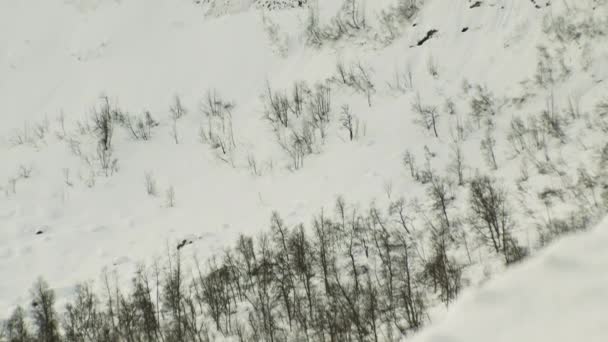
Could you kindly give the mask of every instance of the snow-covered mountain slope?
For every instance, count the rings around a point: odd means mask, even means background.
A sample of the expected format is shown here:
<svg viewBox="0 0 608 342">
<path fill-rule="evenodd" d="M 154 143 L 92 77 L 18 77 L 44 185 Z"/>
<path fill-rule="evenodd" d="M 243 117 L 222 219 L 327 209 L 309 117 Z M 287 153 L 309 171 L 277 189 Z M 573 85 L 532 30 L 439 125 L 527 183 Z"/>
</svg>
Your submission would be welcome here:
<svg viewBox="0 0 608 342">
<path fill-rule="evenodd" d="M 273 194 L 259 192 L 271 180 L 253 180 L 248 172 L 234 169 L 216 160 L 198 140 L 199 103 L 207 90 L 214 88 L 243 109 L 237 114 L 252 122 L 261 121 L 259 109 L 247 104 L 256 99 L 268 76 L 285 63 L 269 49 L 258 15 L 254 12 L 207 21 L 189 1 L 11 1 L 0 4 L 2 55 L 0 85 L 3 146 L 0 171 L 4 186 L 21 164 L 32 169 L 31 182 L 19 182 L 16 193 L 0 200 L 2 221 L 1 274 L 16 274 L 0 281 L 1 305 L 5 309 L 11 299 L 28 293 L 22 290 L 39 274 L 47 275 L 59 287 L 67 287 L 81 277 L 96 278 L 101 267 L 133 262 L 162 251 L 168 242 L 194 235 L 206 240 L 205 245 L 219 248 L 239 231 L 245 231 L 256 222 L 265 222 L 270 212 L 268 204 Z M 50 127 L 57 127 L 59 115 L 64 115 L 66 131 L 74 129 L 76 121 L 86 119 L 103 92 L 134 113 L 151 110 L 155 118 L 165 122 L 149 145 L 131 141 L 126 136 L 116 139 L 124 142 L 118 177 L 96 179 L 66 147 L 65 139 L 57 139 L 53 128 L 43 140 L 10 148 L 17 129 L 32 137 L 36 125 L 46 121 Z M 177 93 L 191 113 L 180 124 L 181 145 L 172 144 L 166 126 L 171 100 Z M 143 187 L 144 172 L 152 172 L 162 195 L 170 185 L 174 185 L 179 211 L 164 209 L 164 200 L 147 197 Z M 45 234 L 31 241 L 37 230 L 44 230 Z M 90 188 L 81 182 L 89 177 Z"/>
<path fill-rule="evenodd" d="M 267 230 L 271 213 L 277 210 L 289 225 L 308 224 L 321 210 L 332 211 L 339 195 L 363 212 L 375 206 L 395 223 L 395 204 L 403 197 L 410 225 L 423 246 L 430 247 L 437 227 L 448 226 L 455 242 L 448 253 L 463 266 L 464 282 L 473 286 L 504 268 L 503 259 L 471 217 L 470 183 L 478 175 L 489 175 L 506 193 L 504 222 L 518 250 L 532 252 L 561 234 L 584 229 L 604 213 L 603 188 L 608 150 L 605 95 L 608 59 L 607 1 L 441 0 L 369 0 L 350 16 L 343 0 L 308 1 L 312 7 L 264 12 L 251 7 L 252 1 L 126 0 L 4 0 L 0 2 L 0 236 L 0 317 L 7 316 L 15 305 L 27 303 L 29 286 L 40 275 L 56 290 L 60 303 L 72 296 L 76 282 L 97 279 L 103 268 L 116 272 L 127 286 L 137 264 L 164 258 L 180 241 L 193 241 L 184 252 L 202 259 L 224 253 L 242 233 L 254 237 Z M 115 113 L 111 147 L 102 146 L 94 116 L 104 112 L 105 97 Z M 307 82 L 305 115 L 295 113 L 292 98 L 295 82 Z M 283 93 L 289 97 L 286 124 L 271 116 Z M 433 185 L 444 184 L 447 192 L 442 214 L 433 198 Z M 429 295 L 433 318 L 445 314 L 434 293 Z M 412 12 L 404 4 L 420 3 L 420 8 Z M 176 107 L 183 107 L 186 113 L 175 119 Z M 327 105 L 327 116 L 316 115 Z M 352 139 L 346 126 L 353 123 Z"/>
<path fill-rule="evenodd" d="M 492 280 L 481 288 L 462 295 L 462 299 L 456 303 L 444 321 L 412 340 L 418 342 L 467 341 L 473 342 L 484 341 L 550 341 L 563 342 L 579 340 L 592 341 L 605 341 L 608 331 L 604 319 L 608 297 L 605 290 L 608 285 L 608 277 L 603 270 L 608 266 L 605 246 L 608 242 L 607 222 L 604 222 L 590 232 L 563 239 L 524 264 L 517 266 Z"/>
</svg>

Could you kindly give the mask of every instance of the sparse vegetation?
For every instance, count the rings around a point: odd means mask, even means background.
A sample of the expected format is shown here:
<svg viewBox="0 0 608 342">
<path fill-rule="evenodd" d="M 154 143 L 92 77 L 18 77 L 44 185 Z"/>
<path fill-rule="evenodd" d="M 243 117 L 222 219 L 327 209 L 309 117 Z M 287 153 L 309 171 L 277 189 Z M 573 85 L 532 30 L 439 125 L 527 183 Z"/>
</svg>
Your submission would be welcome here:
<svg viewBox="0 0 608 342">
<path fill-rule="evenodd" d="M 439 117 L 438 109 L 436 107 L 432 106 L 423 105 L 419 94 L 417 94 L 415 99 L 412 105 L 412 110 L 418 117 L 413 122 L 417 123 L 428 130 L 433 132 L 435 137 L 438 138 L 439 136 L 437 128 Z"/>
<path fill-rule="evenodd" d="M 121 124 L 126 128 L 133 139 L 138 140 L 142 140 L 146 141 L 152 139 L 152 129 L 158 126 L 160 124 L 153 119 L 151 114 L 149 111 L 145 111 L 141 117 L 135 117 L 129 114 L 123 114 L 121 117 Z"/>
<path fill-rule="evenodd" d="M 476 278 L 486 266 L 492 270 L 515 263 L 563 235 L 585 230 L 605 214 L 608 203 L 608 99 L 590 103 L 586 88 L 603 94 L 603 83 L 592 66 L 595 48 L 589 37 L 607 35 L 606 23 L 598 18 L 585 22 L 558 16 L 544 22 L 545 33 L 554 40 L 536 49 L 537 59 L 530 66 L 521 90 L 515 84 L 506 89 L 485 80 L 463 81 L 460 93 L 452 80 L 432 80 L 454 75 L 442 54 L 437 60 L 425 50 L 389 75 L 372 56 L 379 51 L 371 49 L 364 62 L 354 58 L 345 63 L 342 53 L 329 77 L 319 83 L 298 81 L 280 89 L 267 82 L 258 107 L 243 103 L 243 113 L 213 89 L 202 100 L 199 138 L 220 159 L 264 184 L 275 162 L 293 171 L 303 169 L 305 161 L 318 169 L 316 176 L 335 167 L 327 156 L 313 157 L 331 148 L 335 158 L 360 146 L 369 149 L 360 154 L 382 153 L 403 168 L 384 173 L 385 159 L 363 158 L 372 181 L 382 183 L 374 202 L 365 205 L 350 203 L 338 196 L 332 209 L 323 208 L 312 217 L 300 217 L 295 210 L 284 218 L 274 211 L 266 230 L 254 236 L 241 235 L 233 246 L 205 259 L 183 257 L 196 243 L 185 239 L 168 251 L 165 261 L 137 267 L 129 288 L 121 287 L 104 273 L 101 284 L 83 283 L 75 286 L 65 307 L 56 307 L 54 288 L 41 279 L 32 286 L 30 304 L 16 309 L 0 327 L 0 342 L 86 342 L 93 341 L 206 342 L 226 338 L 237 341 L 397 341 L 425 327 L 438 307 L 451 306 L 465 286 L 483 281 Z M 178 95 L 156 120 L 148 110 L 135 115 L 122 110 L 107 96 L 72 130 L 61 115 L 53 133 L 47 120 L 15 130 L 8 141 L 20 159 L 11 166 L 0 186 L 9 200 L 17 199 L 47 172 L 25 151 L 39 148 L 56 139 L 84 165 L 83 170 L 65 162 L 55 178 L 64 194 L 104 184 L 107 177 L 118 171 L 117 147 L 125 171 L 138 167 L 122 157 L 122 147 L 156 148 L 156 137 L 172 138 L 172 149 L 186 149 L 197 129 Z M 362 0 L 345 0 L 335 17 L 322 26 L 315 1 L 303 1 L 294 7 L 308 6 L 305 40 L 310 46 L 338 45 L 347 40 L 390 44 L 415 22 L 423 1 L 400 0 L 373 19 Z M 180 213 L 190 207 L 186 196 L 177 201 L 174 185 L 158 186 L 153 173 L 136 169 L 135 184 L 162 207 L 161 213 Z M 274 47 L 287 56 L 287 40 L 276 23 L 264 16 L 264 27 Z M 242 136 L 250 127 L 233 121 L 250 114 L 267 125 L 253 135 Z M 572 62 L 572 45 L 590 56 L 580 66 Z M 571 87 L 574 72 L 584 73 L 584 87 Z M 261 137 L 274 140 L 259 150 L 251 140 Z M 277 197 L 259 191 L 260 208 L 268 208 L 264 199 Z M 405 121 L 421 126 L 397 131 Z M 363 119 L 375 130 L 368 140 Z M 398 116 L 404 112 L 414 114 L 404 119 Z M 345 150 L 335 152 L 334 141 Z M 332 190 L 355 183 L 349 180 Z M 301 172 L 290 177 L 304 179 Z M 295 191 L 287 196 L 305 196 Z M 439 31 L 433 30 L 422 43 Z"/>
<path fill-rule="evenodd" d="M 274 91 L 268 84 L 266 93 L 262 97 L 265 104 L 265 117 L 271 124 L 279 145 L 291 160 L 290 168 L 294 170 L 303 168 L 305 157 L 314 153 L 319 152 L 327 136 L 327 129 L 331 119 L 330 115 L 332 110 L 331 95 L 331 88 L 324 84 L 317 84 L 311 90 L 306 83 L 296 82 L 290 96 L 285 92 Z"/>
<path fill-rule="evenodd" d="M 232 111 L 235 104 L 222 99 L 215 90 L 208 92 L 202 105 L 201 110 L 206 120 L 200 130 L 200 135 L 202 142 L 208 144 L 214 149 L 219 151 L 219 155 L 224 161 L 232 162 L 232 152 L 236 147 L 236 143 L 233 129 L 232 116 Z"/>
<path fill-rule="evenodd" d="M 309 10 L 304 31 L 308 45 L 318 47 L 345 39 L 356 37 L 361 37 L 370 42 L 378 40 L 388 45 L 402 34 L 404 28 L 413 21 L 420 9 L 424 0 L 400 0 L 393 6 L 381 11 L 374 20 L 369 20 L 365 5 L 365 0 L 344 0 L 340 11 L 325 25 L 320 25 L 318 5 L 312 0 L 308 5 Z M 373 22 L 372 26 L 368 22 Z"/>
<path fill-rule="evenodd" d="M 150 196 L 156 196 L 157 194 L 157 189 L 156 182 L 151 172 L 146 172 L 145 175 L 145 185 L 146 193 Z"/>
<path fill-rule="evenodd" d="M 175 191 L 173 186 L 169 186 L 169 187 L 166 191 L 166 206 L 169 208 L 173 208 L 175 205 Z"/>
<path fill-rule="evenodd" d="M 372 73 L 371 69 L 363 64 L 359 61 L 348 66 L 345 66 L 342 61 L 338 61 L 336 69 L 337 75 L 332 78 L 331 81 L 342 86 L 345 86 L 365 95 L 369 106 L 372 107 L 372 96 L 376 91 L 375 86 L 371 79 Z"/>
<path fill-rule="evenodd" d="M 360 124 L 359 119 L 352 114 L 349 106 L 345 104 L 342 108 L 342 112 L 340 120 L 343 129 L 347 132 L 349 140 L 352 141 L 359 138 L 360 130 L 359 132 Z"/>
</svg>

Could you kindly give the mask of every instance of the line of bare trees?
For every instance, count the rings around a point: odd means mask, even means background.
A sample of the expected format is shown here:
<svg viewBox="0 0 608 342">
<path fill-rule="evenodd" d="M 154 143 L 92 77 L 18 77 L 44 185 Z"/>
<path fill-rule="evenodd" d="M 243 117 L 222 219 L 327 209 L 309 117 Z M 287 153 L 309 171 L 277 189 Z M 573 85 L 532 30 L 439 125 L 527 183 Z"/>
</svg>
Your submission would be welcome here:
<svg viewBox="0 0 608 342">
<path fill-rule="evenodd" d="M 213 341 L 221 335 L 244 341 L 374 341 L 392 340 L 417 330 L 428 321 L 427 308 L 438 300 L 449 306 L 463 286 L 462 271 L 468 263 L 462 257 L 463 244 L 469 254 L 470 244 L 463 229 L 468 221 L 480 240 L 510 263 L 524 256 L 510 232 L 512 223 L 505 192 L 488 177 L 478 176 L 470 182 L 469 220 L 463 223 L 453 211 L 454 193 L 450 182 L 433 174 L 428 184 L 428 206 L 423 208 L 400 199 L 392 202 L 386 211 L 373 206 L 365 210 L 347 203 L 339 197 L 331 213 L 321 211 L 307 228 L 302 224 L 290 226 L 275 212 L 271 217 L 269 230 L 257 237 L 241 236 L 234 247 L 209 260 L 182 260 L 183 249 L 170 253 L 165 265 L 141 266 L 133 277 L 130 289 L 121 288 L 106 274 L 100 287 L 87 283 L 77 285 L 72 299 L 59 313 L 56 309 L 54 291 L 41 279 L 33 286 L 30 309 L 18 308 L 2 326 L 1 342 L 34 341 L 52 342 L 117 341 Z"/>
<path fill-rule="evenodd" d="M 326 23 L 321 23 L 318 5 L 315 1 L 308 2 L 308 14 L 305 29 L 305 35 L 307 43 L 312 46 L 319 47 L 329 43 L 371 32 L 370 30 L 375 22 L 378 29 L 368 37 L 376 39 L 380 38 L 383 43 L 388 44 L 396 39 L 414 18 L 421 8 L 424 0 L 399 0 L 379 13 L 377 20 L 372 20 L 372 25 L 368 24 L 368 17 L 370 14 L 366 9 L 366 0 L 343 0 L 340 10 Z"/>
</svg>

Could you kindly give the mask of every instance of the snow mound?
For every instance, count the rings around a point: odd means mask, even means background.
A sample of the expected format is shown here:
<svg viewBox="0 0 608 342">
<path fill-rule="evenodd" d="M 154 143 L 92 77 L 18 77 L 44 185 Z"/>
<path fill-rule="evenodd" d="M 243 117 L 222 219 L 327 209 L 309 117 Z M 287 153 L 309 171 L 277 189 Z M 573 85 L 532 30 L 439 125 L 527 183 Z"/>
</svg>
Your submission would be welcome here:
<svg viewBox="0 0 608 342">
<path fill-rule="evenodd" d="M 605 319 L 608 305 L 608 274 L 606 270 L 608 266 L 608 219 L 589 232 L 568 237 L 558 242 L 534 258 L 502 274 L 481 288 L 464 295 L 448 314 L 444 321 L 416 338 L 415 342 L 483 342 L 487 341 L 502 342 L 512 341 L 525 342 L 538 342 L 605 341 L 608 334 L 608 326 Z"/>
</svg>

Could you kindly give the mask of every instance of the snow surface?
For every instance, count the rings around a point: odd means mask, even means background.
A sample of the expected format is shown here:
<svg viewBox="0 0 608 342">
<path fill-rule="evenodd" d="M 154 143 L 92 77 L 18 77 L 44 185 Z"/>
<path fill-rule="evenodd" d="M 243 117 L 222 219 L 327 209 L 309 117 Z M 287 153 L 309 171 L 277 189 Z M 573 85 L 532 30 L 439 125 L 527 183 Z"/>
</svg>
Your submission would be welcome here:
<svg viewBox="0 0 608 342">
<path fill-rule="evenodd" d="M 250 1 L 229 1 L 210 16 L 192 1 L 164 0 L 1 0 L 0 7 L 0 188 L 0 242 L 0 318 L 28 298 L 28 288 L 38 276 L 43 276 L 57 292 L 60 300 L 70 295 L 76 282 L 98 278 L 102 268 L 115 270 L 127 280 L 137 263 L 163 256 L 184 238 L 195 241 L 191 252 L 203 257 L 222 252 L 241 233 L 255 235 L 266 228 L 271 212 L 276 210 L 291 224 L 306 222 L 323 207 L 331 207 L 338 194 L 363 207 L 374 201 L 380 205 L 401 196 L 411 199 L 425 193 L 425 188 L 411 179 L 401 160 L 405 150 L 410 149 L 422 163 L 425 145 L 437 155 L 435 168 L 444 170 L 450 153 L 450 129 L 457 119 L 445 115 L 440 122 L 441 139 L 436 139 L 414 122 L 411 105 L 416 93 L 396 94 L 386 86 L 396 71 L 412 70 L 416 91 L 425 103 L 441 106 L 450 98 L 464 118 L 469 100 L 462 92 L 463 79 L 485 86 L 500 98 L 501 121 L 497 120 L 497 132 L 505 133 L 512 116 L 533 114 L 547 107 L 544 93 L 519 107 L 504 99 L 542 91 L 525 86 L 536 70 L 537 44 L 547 42 L 542 29 L 544 17 L 564 10 L 565 2 L 538 9 L 528 0 L 494 0 L 471 10 L 471 1 L 429 0 L 413 24 L 389 46 L 381 43 L 383 37 L 357 37 L 319 50 L 304 46 L 302 32 L 307 10 L 295 9 L 266 14 L 249 9 Z M 495 333 L 504 327 L 480 323 L 490 321 L 518 324 L 533 336 L 540 336 L 543 325 L 522 319 L 545 307 L 560 308 L 576 299 L 588 304 L 589 311 L 598 310 L 601 299 L 593 271 L 602 265 L 600 246 L 606 235 L 601 228 L 588 236 L 574 237 L 557 245 L 540 258 L 519 267 L 476 295 L 468 295 L 449 315 L 445 323 L 423 341 L 469 341 L 470 334 Z M 334 126 L 322 152 L 309 157 L 298 172 L 287 171 L 288 159 L 278 147 L 269 124 L 264 120 L 260 96 L 269 82 L 273 88 L 288 88 L 295 80 L 322 81 L 334 75 L 337 60 L 365 62 L 374 72 L 377 90 L 370 109 L 364 96 L 347 89 L 335 93 L 334 113 L 347 103 L 364 125 L 364 136 L 352 143 Z M 86 152 L 94 146 L 89 138 L 79 135 L 77 122 L 89 117 L 101 94 L 107 94 L 120 108 L 136 115 L 148 109 L 161 124 L 149 142 L 134 141 L 122 130 L 114 137 L 119 170 L 109 178 L 95 173 L 70 151 L 59 117 L 63 115 L 68 136 L 79 141 Z M 218 159 L 209 147 L 199 142 L 198 131 L 203 119 L 199 109 L 206 92 L 213 89 L 235 104 L 234 127 L 238 147 L 233 167 Z M 565 107 L 571 95 L 579 99 L 585 112 L 606 92 L 608 44 L 595 44 L 588 71 L 583 73 L 578 50 L 567 52 L 567 62 L 576 71 L 569 81 L 555 86 L 557 106 Z M 578 167 L 591 169 L 606 135 L 572 126 L 576 142 L 559 147 L 555 155 L 567 161 L 566 168 L 574 173 Z M 546 213 L 535 191 L 564 180 L 531 172 L 527 197 L 521 198 L 518 236 L 526 247 L 533 247 L 537 216 L 525 212 Z M 469 175 L 489 169 L 478 151 L 481 134 L 475 134 L 463 144 Z M 519 176 L 521 160 L 510 158 L 507 145 L 500 145 L 498 179 L 510 181 Z M 189 112 L 178 124 L 181 142 L 176 145 L 170 135 L 169 105 L 178 94 Z M 328 22 L 341 3 L 336 0 L 319 0 L 321 22 Z M 370 23 L 395 0 L 367 1 Z M 144 173 L 154 174 L 160 194 L 153 198 L 145 194 Z M 581 312 L 554 309 L 544 319 L 578 319 Z M 267 19 L 281 27 L 277 47 L 267 35 Z M 20 166 L 32 167 L 31 177 L 17 181 L 15 191 L 11 191 L 11 179 L 16 179 Z M 163 194 L 171 185 L 176 191 L 176 207 L 167 208 Z M 550 293 L 557 294 L 560 289 L 582 292 L 551 303 Z M 258 162 L 262 176 L 251 175 L 247 160 L 251 155 Z M 416 48 L 416 43 L 431 29 L 439 30 L 435 38 Z M 550 333 L 566 341 L 567 324 L 559 324 Z M 35 138 L 35 126 L 47 124 L 51 128 L 44 138 Z M 439 67 L 439 78 L 430 77 L 427 70 L 431 60 Z M 27 143 L 14 145 L 15 135 L 31 136 Z M 595 1 L 581 1 L 567 6 L 593 6 Z M 594 325 L 593 315 L 584 322 L 577 320 L 570 323 Z M 607 16 L 606 5 L 598 8 L 597 17 Z M 495 321 L 489 311 L 504 308 Z M 482 268 L 493 265 L 480 254 Z M 561 281 L 549 287 L 549 277 Z M 471 311 L 475 319 L 457 313 Z M 588 251 L 582 248 L 583 240 L 591 244 Z M 590 279 L 588 284 L 578 281 L 579 276 Z"/>
<path fill-rule="evenodd" d="M 567 237 L 551 246 L 532 259 L 511 269 L 491 280 L 481 288 L 468 291 L 453 306 L 444 321 L 423 332 L 411 341 L 418 342 L 477 342 L 494 341 L 498 342 L 517 341 L 521 342 L 534 341 L 566 342 L 577 341 L 606 341 L 608 330 L 606 323 L 606 308 L 608 304 L 608 275 L 605 271 L 608 267 L 608 256 L 606 247 L 608 243 L 608 221 L 605 220 L 590 232 Z"/>
</svg>

